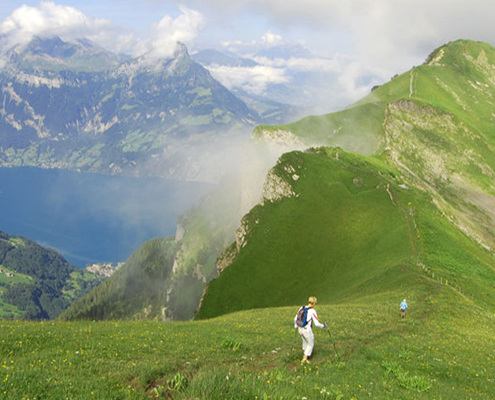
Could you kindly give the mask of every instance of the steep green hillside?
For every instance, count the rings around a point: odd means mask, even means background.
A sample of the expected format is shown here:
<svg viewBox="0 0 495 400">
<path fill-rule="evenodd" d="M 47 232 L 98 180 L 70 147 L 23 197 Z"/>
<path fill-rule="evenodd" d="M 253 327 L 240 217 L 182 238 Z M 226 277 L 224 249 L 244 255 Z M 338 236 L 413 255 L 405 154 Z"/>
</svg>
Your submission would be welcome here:
<svg viewBox="0 0 495 400">
<path fill-rule="evenodd" d="M 400 98 L 408 98 L 428 104 L 438 109 L 456 116 L 471 128 L 483 134 L 488 140 L 495 140 L 495 136 L 490 134 L 495 126 L 495 119 L 492 114 L 492 110 L 494 103 L 493 97 L 495 84 L 495 71 L 492 67 L 495 63 L 495 49 L 491 44 L 464 40 L 460 40 L 445 45 L 432 52 L 427 58 L 425 63 L 393 79 L 389 84 L 381 86 L 370 95 L 356 104 L 355 106 L 378 102 L 389 103 Z"/>
<path fill-rule="evenodd" d="M 307 118 L 295 123 L 278 127 L 259 126 L 252 135 L 260 142 L 276 142 L 283 139 L 291 141 L 299 147 L 318 145 L 339 146 L 345 150 L 366 154 L 379 154 L 385 151 L 389 164 L 394 165 L 409 183 L 430 192 L 438 206 L 458 227 L 483 246 L 492 248 L 495 237 L 495 181 L 495 117 L 493 113 L 495 90 L 495 50 L 490 44 L 460 40 L 441 47 L 430 54 L 424 64 L 394 78 L 390 82 L 375 89 L 370 95 L 343 111 L 322 116 Z"/>
<path fill-rule="evenodd" d="M 218 278 L 210 283 L 196 318 L 206 318 L 238 310 L 292 304 L 303 304 L 310 293 L 314 293 L 323 303 L 345 302 L 357 297 L 381 293 L 400 288 L 405 296 L 415 289 L 419 275 L 435 276 L 484 306 L 495 307 L 494 295 L 495 274 L 490 253 L 478 246 L 442 217 L 427 194 L 404 185 L 397 172 L 378 160 L 344 152 L 338 149 L 323 148 L 305 153 L 297 152 L 284 154 L 268 177 L 287 184 L 284 195 L 271 200 L 266 200 L 244 217 L 241 229 L 244 233 L 242 239 L 237 242 L 237 253 L 233 261 Z"/>
<path fill-rule="evenodd" d="M 382 123 L 384 117 L 385 107 L 383 102 L 373 102 L 338 112 L 321 116 L 310 116 L 291 124 L 276 126 L 261 125 L 254 130 L 252 134 L 253 140 L 261 143 L 282 142 L 286 144 L 292 142 L 297 145 L 308 147 L 309 146 L 322 145 L 342 148 L 346 150 L 369 155 L 380 151 L 384 144 L 384 135 Z"/>
<path fill-rule="evenodd" d="M 411 241 L 403 213 L 391 200 L 391 191 L 401 190 L 395 186 L 390 189 L 391 173 L 383 168 L 385 175 L 380 177 L 377 170 L 361 157 L 330 149 L 323 149 L 315 153 L 291 153 L 283 155 L 271 173 L 290 183 L 290 191 L 282 198 L 256 206 L 243 220 L 244 239 L 237 245 L 239 251 L 233 263 L 223 271 L 219 278 L 210 284 L 198 317 L 215 316 L 222 312 L 259 307 L 285 305 L 290 297 L 293 305 L 305 301 L 309 290 L 319 294 L 320 300 L 327 302 L 352 293 L 354 286 L 375 276 L 377 272 L 408 261 L 412 253 Z M 217 286 L 221 294 L 216 291 Z"/>
<path fill-rule="evenodd" d="M 79 269 L 71 265 L 55 250 L 45 248 L 26 238 L 10 235 L 0 231 L 0 318 L 47 319 L 55 318 L 79 297 L 87 293 L 101 282 L 105 278 Z"/>
<path fill-rule="evenodd" d="M 389 82 L 374 89 L 370 95 L 341 111 L 321 116 L 308 117 L 291 124 L 276 126 L 261 125 L 254 130 L 253 137 L 261 141 L 270 141 L 277 140 L 282 132 L 291 136 L 293 140 L 310 146 L 315 144 L 341 147 L 345 150 L 367 154 L 375 153 L 385 141 L 383 125 L 384 115 L 387 105 L 401 99 L 407 99 L 427 104 L 443 112 L 451 114 L 490 141 L 494 140 L 495 117 L 491 114 L 494 104 L 493 97 L 495 93 L 495 49 L 491 44 L 464 40 L 460 40 L 445 45 L 432 52 L 427 58 L 424 64 L 394 78 Z"/>
</svg>

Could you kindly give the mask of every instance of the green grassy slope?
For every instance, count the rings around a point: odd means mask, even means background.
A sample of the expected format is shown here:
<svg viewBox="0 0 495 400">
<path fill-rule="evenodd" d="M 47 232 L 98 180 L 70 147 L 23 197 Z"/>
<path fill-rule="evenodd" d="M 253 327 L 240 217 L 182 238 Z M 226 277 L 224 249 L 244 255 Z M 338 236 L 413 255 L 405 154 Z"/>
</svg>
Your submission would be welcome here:
<svg viewBox="0 0 495 400">
<path fill-rule="evenodd" d="M 382 294 L 353 299 L 338 305 L 316 305 L 320 318 L 328 320 L 335 349 L 326 330 L 315 329 L 315 349 L 311 365 L 300 366 L 300 339 L 295 337 L 291 322 L 296 311 L 294 307 L 270 308 L 240 312 L 209 320 L 169 324 L 157 322 L 47 322 L 41 323 L 0 321 L 0 351 L 3 357 L 0 373 L 0 392 L 6 400 L 35 398 L 64 399 L 203 399 L 361 399 L 488 399 L 494 397 L 493 378 L 495 358 L 489 350 L 492 346 L 495 327 L 493 316 L 485 312 L 451 288 L 431 279 L 426 275 L 408 272 L 404 274 L 417 281 L 408 293 L 411 307 L 405 319 L 399 319 L 398 306 L 404 292 L 400 287 Z"/>
<path fill-rule="evenodd" d="M 441 47 L 433 52 L 423 65 L 414 68 L 379 87 L 368 96 L 342 111 L 320 116 L 309 117 L 288 125 L 274 126 L 260 126 L 253 131 L 253 138 L 262 141 L 270 141 L 281 131 L 289 132 L 302 143 L 311 146 L 315 145 L 338 146 L 345 150 L 369 155 L 381 152 L 388 143 L 390 133 L 387 128 L 390 106 L 408 100 L 412 105 L 406 111 L 418 118 L 431 116 L 432 112 L 443 116 L 444 120 L 434 127 L 429 127 L 427 133 L 439 136 L 453 127 L 464 132 L 464 138 L 460 138 L 460 143 L 455 143 L 461 153 L 466 148 L 483 158 L 483 162 L 493 170 L 495 166 L 495 158 L 493 152 L 495 145 L 495 117 L 493 113 L 495 90 L 495 48 L 488 44 L 464 40 L 460 40 Z M 404 127 L 410 121 L 400 121 Z M 458 139 L 451 136 L 450 141 L 454 142 Z M 451 151 L 452 147 L 443 150 Z"/>
<path fill-rule="evenodd" d="M 232 264 L 209 286 L 197 317 L 203 318 L 231 311 L 270 304 L 282 305 L 296 300 L 301 303 L 311 290 L 325 301 L 343 301 L 353 289 L 361 291 L 363 280 L 371 292 L 387 290 L 395 285 L 393 279 L 401 268 L 418 268 L 456 288 L 482 307 L 493 307 L 493 242 L 495 238 L 495 149 L 494 135 L 495 121 L 492 98 L 495 94 L 495 49 L 488 44 L 461 40 L 436 49 L 423 64 L 379 87 L 367 97 L 344 111 L 323 116 L 307 118 L 293 124 L 277 127 L 260 127 L 253 133 L 254 139 L 270 141 L 281 133 L 308 144 L 316 140 L 331 143 L 339 133 L 348 139 L 346 148 L 357 148 L 358 138 L 374 137 L 377 144 L 373 158 L 361 157 L 360 169 L 356 170 L 355 156 L 341 152 L 338 162 L 329 157 L 323 162 L 320 155 L 294 155 L 282 157 L 277 174 L 297 195 L 273 204 L 266 202 L 256 208 L 246 217 L 249 233 L 248 244 L 240 249 Z M 299 171 L 304 164 L 301 180 L 295 181 L 281 169 Z M 379 177 L 370 183 L 373 190 L 359 183 L 362 175 Z M 373 164 L 375 157 L 383 161 L 381 165 Z M 304 294 L 296 294 L 299 282 Z M 351 195 L 341 188 L 354 189 Z"/>
<path fill-rule="evenodd" d="M 322 116 L 310 117 L 288 125 L 257 128 L 252 135 L 256 140 L 268 142 L 288 138 L 295 143 L 310 146 L 316 144 L 342 147 L 346 150 L 368 155 L 385 153 L 389 164 L 396 167 L 409 185 L 418 187 L 431 193 L 437 205 L 458 227 L 483 246 L 492 249 L 495 236 L 495 134 L 495 115 L 493 111 L 495 103 L 495 48 L 486 43 L 460 40 L 441 47 L 432 52 L 424 64 L 414 68 L 377 88 L 368 96 L 342 111 Z"/>
<path fill-rule="evenodd" d="M 372 94 L 358 102 L 355 106 L 362 106 L 366 104 L 383 103 L 389 103 L 398 99 L 411 99 L 425 103 L 457 117 L 492 141 L 495 139 L 493 133 L 495 125 L 495 118 L 491 115 L 494 103 L 493 96 L 495 88 L 495 72 L 492 66 L 495 64 L 495 50 L 493 46 L 487 43 L 477 42 L 466 40 L 459 40 L 440 47 L 431 53 L 424 64 L 414 68 L 375 90 Z"/>
<path fill-rule="evenodd" d="M 409 234 L 402 211 L 393 204 L 386 189 L 391 177 L 383 176 L 360 156 L 348 154 L 338 150 L 323 150 L 315 154 L 294 153 L 286 154 L 275 168 L 284 176 L 288 165 L 294 166 L 296 174 L 300 176 L 292 185 L 297 196 L 273 203 L 267 202 L 254 208 L 246 218 L 249 229 L 246 246 L 241 249 L 233 264 L 223 271 L 219 278 L 210 284 L 198 317 L 208 317 L 224 312 L 250 308 L 283 305 L 291 298 L 292 304 L 303 303 L 308 295 L 307 290 L 313 290 L 324 301 L 334 301 L 347 294 L 352 286 L 373 276 L 380 270 L 389 268 L 408 261 L 413 252 Z"/>
<path fill-rule="evenodd" d="M 246 244 L 240 249 L 233 262 L 209 285 L 196 318 L 206 318 L 238 310 L 260 307 L 303 304 L 311 293 L 325 303 L 344 302 L 356 297 L 384 292 L 400 287 L 405 293 L 413 289 L 417 281 L 416 274 L 428 274 L 450 285 L 457 285 L 457 289 L 484 307 L 494 307 L 495 303 L 490 297 L 495 280 L 491 254 L 464 235 L 451 223 L 447 222 L 433 204 L 430 196 L 412 188 L 405 187 L 394 169 L 376 159 L 344 152 L 338 149 L 323 148 L 316 151 L 304 153 L 298 152 L 285 154 L 274 169 L 278 175 L 290 182 L 295 195 L 275 202 L 266 201 L 252 210 L 245 218 L 247 229 Z"/>
<path fill-rule="evenodd" d="M 495 139 L 495 118 L 492 114 L 495 91 L 495 49 L 491 44 L 464 40 L 460 40 L 440 47 L 431 53 L 424 64 L 394 78 L 389 82 L 379 87 L 366 97 L 342 111 L 320 116 L 312 116 L 290 124 L 277 126 L 258 126 L 253 133 L 254 138 L 269 140 L 270 136 L 281 130 L 289 131 L 305 143 L 311 145 L 317 144 L 331 146 L 339 146 L 346 150 L 367 154 L 371 154 L 380 149 L 379 144 L 384 141 L 384 132 L 382 128 L 384 112 L 387 104 L 403 99 L 408 99 L 429 105 L 437 109 L 455 116 L 471 128 L 482 135 L 493 144 Z"/>
</svg>

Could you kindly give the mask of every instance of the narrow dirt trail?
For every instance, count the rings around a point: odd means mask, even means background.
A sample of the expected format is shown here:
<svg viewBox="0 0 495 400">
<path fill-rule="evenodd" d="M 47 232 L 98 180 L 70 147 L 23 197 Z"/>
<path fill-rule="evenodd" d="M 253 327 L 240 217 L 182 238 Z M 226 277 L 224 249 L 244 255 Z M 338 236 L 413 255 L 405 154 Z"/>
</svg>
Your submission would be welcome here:
<svg viewBox="0 0 495 400">
<path fill-rule="evenodd" d="M 409 214 L 400 201 L 399 197 L 392 191 L 388 183 L 386 189 L 392 201 L 399 209 L 403 213 L 408 229 L 411 242 L 412 249 L 413 251 L 411 255 L 410 259 L 413 259 L 418 256 L 418 248 L 417 243 L 419 236 L 417 232 L 415 220 L 411 221 L 411 218 L 414 219 L 414 216 Z"/>
<path fill-rule="evenodd" d="M 414 93 L 414 68 L 413 68 L 410 73 L 410 81 L 409 94 L 409 98 L 413 98 L 412 97 Z"/>
</svg>

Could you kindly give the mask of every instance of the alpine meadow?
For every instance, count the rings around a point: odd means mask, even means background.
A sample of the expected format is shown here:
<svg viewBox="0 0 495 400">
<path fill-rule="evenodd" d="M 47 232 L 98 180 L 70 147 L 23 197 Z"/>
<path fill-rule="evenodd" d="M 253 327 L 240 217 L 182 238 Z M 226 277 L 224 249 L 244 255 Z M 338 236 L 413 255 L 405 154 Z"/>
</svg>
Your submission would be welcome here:
<svg viewBox="0 0 495 400">
<path fill-rule="evenodd" d="M 495 49 L 490 44 L 459 39 L 434 50 L 423 63 L 373 89 L 369 95 L 341 111 L 275 126 L 261 125 L 253 130 L 243 170 L 252 174 L 223 182 L 194 208 L 180 217 L 176 237 L 152 239 L 134 252 L 124 266 L 52 321 L 0 321 L 1 355 L 0 391 L 5 399 L 361 399 L 494 399 L 495 356 L 493 352 L 495 327 Z M 301 340 L 293 326 L 294 315 L 310 296 L 317 296 L 319 321 L 328 321 L 328 329 L 315 329 L 315 349 L 310 363 L 301 364 Z M 261 198 L 252 199 L 254 171 L 282 147 L 286 150 L 263 172 Z M 404 319 L 399 316 L 399 305 L 406 297 L 410 306 Z"/>
</svg>

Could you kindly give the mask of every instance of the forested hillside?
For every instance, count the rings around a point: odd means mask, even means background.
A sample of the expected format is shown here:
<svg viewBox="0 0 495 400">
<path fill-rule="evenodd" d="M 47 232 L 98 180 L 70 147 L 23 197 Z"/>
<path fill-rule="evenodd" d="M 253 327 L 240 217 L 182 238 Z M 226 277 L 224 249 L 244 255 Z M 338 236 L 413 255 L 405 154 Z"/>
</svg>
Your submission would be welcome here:
<svg viewBox="0 0 495 400">
<path fill-rule="evenodd" d="M 104 278 L 100 276 L 81 270 L 71 265 L 55 250 L 45 248 L 28 239 L 10 235 L 0 231 L 0 314 L 3 318 L 48 319 L 55 318 L 77 298 L 86 293 L 99 284 Z"/>
<path fill-rule="evenodd" d="M 233 240 L 235 227 L 240 216 L 238 203 L 240 199 L 238 190 L 234 190 L 235 186 L 228 186 L 231 190 L 226 194 L 221 192 L 226 186 L 222 185 L 203 198 L 197 206 L 180 216 L 175 236 L 163 239 L 154 238 L 145 243 L 130 256 L 125 265 L 109 279 L 89 294 L 75 302 L 61 317 L 68 320 L 90 319 L 99 320 L 119 318 L 171 320 L 187 320 L 192 318 L 197 308 L 206 283 L 218 275 L 216 263 L 219 254 Z"/>
</svg>

